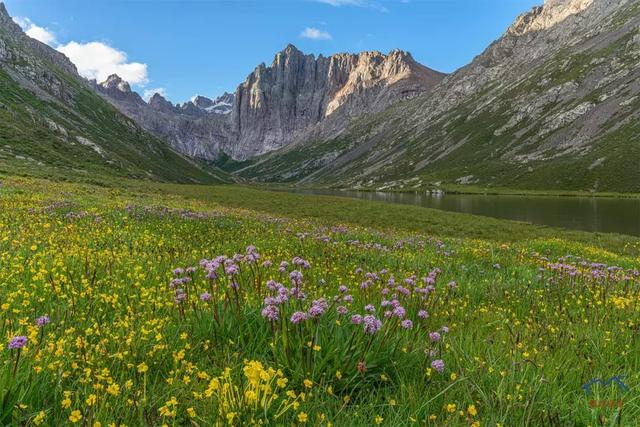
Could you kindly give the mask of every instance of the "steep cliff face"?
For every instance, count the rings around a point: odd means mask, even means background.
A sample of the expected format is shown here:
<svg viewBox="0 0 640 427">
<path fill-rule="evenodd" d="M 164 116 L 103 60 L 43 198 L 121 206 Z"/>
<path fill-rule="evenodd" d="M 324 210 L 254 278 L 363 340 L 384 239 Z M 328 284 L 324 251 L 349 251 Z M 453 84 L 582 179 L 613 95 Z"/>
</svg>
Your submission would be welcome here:
<svg viewBox="0 0 640 427">
<path fill-rule="evenodd" d="M 278 151 L 257 159 L 239 173 L 264 180 L 282 180 L 380 188 L 403 187 L 418 188 L 439 183 L 458 183 L 535 188 L 575 189 L 597 191 L 640 191 L 640 67 L 640 0 L 547 0 L 544 5 L 521 16 L 503 35 L 470 63 L 445 79 L 428 94 L 390 108 L 378 114 L 353 121 L 347 131 L 326 141 Z"/>
<path fill-rule="evenodd" d="M 366 113 L 380 111 L 397 101 L 419 95 L 430 90 L 441 81 L 444 75 L 418 64 L 408 53 L 397 50 L 385 55 L 378 52 L 366 52 L 358 54 L 338 54 L 329 57 L 306 55 L 290 45 L 276 55 L 271 66 L 259 65 L 237 89 L 235 94 L 226 93 L 214 100 L 199 95 L 181 106 L 172 105 L 157 94 L 146 103 L 115 75 L 101 84 L 95 84 L 96 89 L 122 111 L 145 128 L 166 139 L 177 149 L 186 154 L 212 160 L 224 153 L 239 161 L 313 138 L 326 138 L 341 133 L 352 118 Z"/>
<path fill-rule="evenodd" d="M 109 101 L 123 113 L 134 120 L 145 129 L 166 140 L 175 149 L 191 157 L 210 160 L 218 157 L 220 153 L 228 144 L 233 133 L 227 110 L 231 107 L 219 104 L 232 101 L 229 97 L 214 101 L 204 97 L 195 97 L 190 101 L 180 106 L 173 104 L 156 92 L 146 103 L 137 93 L 132 92 L 128 84 L 119 77 L 115 75 L 109 77 L 106 81 L 99 84 L 93 82 L 94 89 Z"/>
<path fill-rule="evenodd" d="M 376 52 L 365 52 L 358 54 L 337 54 L 329 57 L 306 55 L 291 45 L 276 55 L 271 66 L 259 65 L 236 90 L 236 101 L 232 115 L 233 127 L 238 139 L 229 149 L 229 154 L 238 159 L 245 159 L 274 150 L 311 137 L 341 132 L 352 117 L 371 112 L 380 111 L 395 102 L 429 91 L 441 81 L 444 75 L 418 64 L 408 53 L 396 50 L 387 55 Z M 323 127 L 324 122 L 331 122 L 330 126 Z"/>
</svg>

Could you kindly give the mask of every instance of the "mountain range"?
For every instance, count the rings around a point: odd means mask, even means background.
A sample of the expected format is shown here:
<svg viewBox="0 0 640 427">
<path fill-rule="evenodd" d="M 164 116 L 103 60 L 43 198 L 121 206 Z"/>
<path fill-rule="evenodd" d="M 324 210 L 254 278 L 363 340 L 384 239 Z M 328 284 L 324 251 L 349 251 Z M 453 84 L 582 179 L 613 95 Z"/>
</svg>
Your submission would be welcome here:
<svg viewBox="0 0 640 427">
<path fill-rule="evenodd" d="M 128 178 L 180 182 L 202 183 L 227 182 L 231 180 L 229 175 L 202 162 L 179 153 L 171 148 L 164 140 L 146 131 L 98 95 L 87 80 L 78 75 L 76 68 L 67 57 L 46 45 L 27 36 L 8 14 L 3 3 L 0 3 L 0 171 L 5 172 L 90 180 L 102 175 Z"/>
<path fill-rule="evenodd" d="M 328 139 L 343 132 L 350 120 L 365 113 L 381 111 L 398 101 L 427 92 L 441 82 L 445 75 L 418 64 L 408 53 L 396 49 L 387 55 L 377 52 L 365 52 L 358 54 L 337 54 L 329 57 L 305 55 L 292 44 L 276 55 L 271 65 L 260 64 L 238 87 L 234 95 L 226 94 L 214 101 L 204 97 L 197 97 L 181 106 L 173 105 L 156 93 L 147 103 L 116 75 L 99 84 L 94 82 L 95 89 L 121 111 L 133 119 L 146 129 L 167 139 L 174 148 L 190 156 L 213 160 L 228 156 L 236 160 L 244 160 L 312 139 Z M 225 108 L 211 109 L 216 104 Z"/>
<path fill-rule="evenodd" d="M 517 18 L 504 34 L 469 64 L 447 76 L 416 62 L 408 52 L 400 51 L 308 56 L 291 44 L 276 54 L 271 65 L 261 64 L 231 93 L 213 99 L 198 95 L 182 105 L 174 105 L 157 93 L 146 102 L 115 74 L 103 82 L 83 80 L 67 58 L 47 46 L 25 36 L 0 5 L 0 114 L 5 116 L 0 127 L 0 138 L 5 141 L 0 158 L 55 165 L 59 168 L 108 170 L 119 175 L 195 181 L 239 179 L 321 186 L 381 189 L 422 189 L 454 184 L 539 189 L 640 192 L 640 0 L 550 0 Z"/>
<path fill-rule="evenodd" d="M 350 122 L 347 130 L 335 138 L 298 144 L 235 166 L 239 175 L 255 179 L 352 188 L 415 189 L 450 184 L 521 188 L 640 192 L 640 10 L 640 2 L 619 0 L 547 0 L 544 5 L 520 16 L 506 32 L 468 65 L 448 76 L 430 92 L 396 104 L 381 112 L 364 116 Z"/>
</svg>

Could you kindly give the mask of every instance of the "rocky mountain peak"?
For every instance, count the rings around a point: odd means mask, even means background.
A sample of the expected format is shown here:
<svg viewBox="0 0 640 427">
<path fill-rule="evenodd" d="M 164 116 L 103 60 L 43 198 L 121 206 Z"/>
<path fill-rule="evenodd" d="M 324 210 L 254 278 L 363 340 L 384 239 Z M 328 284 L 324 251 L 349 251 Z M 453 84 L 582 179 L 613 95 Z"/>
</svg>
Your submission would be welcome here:
<svg viewBox="0 0 640 427">
<path fill-rule="evenodd" d="M 214 100 L 204 96 L 196 95 L 190 99 L 190 101 L 183 104 L 179 107 L 182 113 L 188 115 L 199 116 L 210 113 L 219 114 L 227 114 L 232 112 L 235 95 L 226 92 Z"/>
<path fill-rule="evenodd" d="M 224 92 L 223 94 L 216 98 L 215 102 L 222 102 L 233 103 L 235 96 L 233 93 Z"/>
<path fill-rule="evenodd" d="M 9 14 L 4 3 L 0 0 L 0 62 L 21 65 L 16 69 L 27 78 L 37 75 L 44 86 L 55 86 L 56 94 L 61 97 L 65 95 L 64 86 L 49 68 L 48 64 L 52 63 L 67 72 L 76 75 L 77 69 L 66 56 L 24 33 L 22 29 L 12 18 Z"/>
<path fill-rule="evenodd" d="M 520 15 L 509 29 L 507 34 L 518 36 L 526 34 L 530 32 L 544 30 L 554 26 L 568 18 L 570 16 L 578 14 L 588 8 L 595 0 L 545 0 L 544 5 L 535 7 L 529 12 Z"/>
<path fill-rule="evenodd" d="M 195 95 L 190 101 L 193 105 L 201 109 L 205 109 L 210 107 L 214 105 L 214 103 L 211 99 L 204 96 L 199 95 Z"/>
<path fill-rule="evenodd" d="M 8 20 L 12 21 L 12 19 L 7 10 L 5 6 L 4 2 L 0 1 L 0 23 L 3 23 Z"/>
<path fill-rule="evenodd" d="M 118 88 L 120 81 L 114 76 L 108 84 L 112 91 L 99 86 L 99 92 L 106 93 L 113 103 L 147 129 L 170 140 L 179 151 L 213 159 L 222 151 L 236 159 L 245 159 L 272 151 L 313 137 L 320 138 L 342 132 L 352 118 L 371 112 L 381 111 L 395 102 L 427 92 L 443 79 L 444 75 L 421 65 L 414 60 L 410 53 L 400 50 L 394 50 L 386 54 L 380 52 L 342 53 L 329 56 L 306 54 L 290 44 L 274 56 L 273 62 L 269 65 L 262 63 L 238 87 L 235 94 L 225 93 L 214 99 L 198 95 L 176 107 L 157 93 L 146 103 L 124 95 Z"/>
<path fill-rule="evenodd" d="M 302 53 L 296 46 L 290 43 L 285 47 L 286 48 L 282 51 L 289 54 L 296 53 Z"/>
<path fill-rule="evenodd" d="M 11 18 L 10 17 L 6 8 L 4 4 L 4 2 L 0 2 L 0 19 L 6 19 L 7 17 Z"/>
<path fill-rule="evenodd" d="M 276 54 L 276 59 L 279 57 L 286 57 L 284 58 L 293 57 L 303 57 L 306 55 L 301 51 L 294 45 L 290 43 L 283 49 L 283 50 L 277 53 Z"/>
<path fill-rule="evenodd" d="M 40 43 L 34 39 L 29 38 L 23 31 L 19 24 L 12 18 L 8 12 L 4 3 L 0 0 L 0 25 L 1 29 L 5 31 L 13 37 L 25 38 L 31 40 L 35 42 Z"/>
<path fill-rule="evenodd" d="M 176 107 L 170 102 L 165 99 L 162 95 L 158 93 L 154 93 L 154 94 L 149 100 L 148 104 L 152 109 L 168 113 L 176 112 Z"/>
<path fill-rule="evenodd" d="M 235 101 L 235 95 L 231 93 L 225 92 L 223 94 L 215 99 L 210 107 L 206 108 L 207 112 L 221 114 L 228 114 L 232 112 Z"/>
<path fill-rule="evenodd" d="M 232 115 L 234 129 L 240 142 L 231 148 L 233 157 L 242 159 L 274 150 L 287 145 L 313 131 L 326 132 L 326 130 L 313 129 L 326 121 L 339 110 L 343 114 L 332 117 L 332 128 L 340 130 L 351 117 L 370 112 L 379 111 L 397 101 L 428 91 L 441 81 L 445 75 L 418 64 L 407 51 L 395 50 L 386 55 L 379 52 L 341 53 L 328 56 L 305 54 L 290 43 L 281 51 L 277 53 L 271 65 L 260 64 L 237 89 Z"/>
<path fill-rule="evenodd" d="M 96 83 L 95 81 L 91 81 L 92 86 L 97 90 L 97 92 L 107 97 L 108 99 L 117 100 L 129 106 L 129 108 L 134 108 L 135 105 L 144 105 L 145 101 L 140 96 L 137 92 L 132 91 L 130 85 L 117 74 L 112 74 L 104 81 L 100 83 Z"/>
<path fill-rule="evenodd" d="M 104 89 L 111 90 L 115 89 L 121 92 L 130 93 L 131 89 L 129 84 L 119 76 L 116 74 L 111 74 L 105 81 L 100 84 Z"/>
</svg>

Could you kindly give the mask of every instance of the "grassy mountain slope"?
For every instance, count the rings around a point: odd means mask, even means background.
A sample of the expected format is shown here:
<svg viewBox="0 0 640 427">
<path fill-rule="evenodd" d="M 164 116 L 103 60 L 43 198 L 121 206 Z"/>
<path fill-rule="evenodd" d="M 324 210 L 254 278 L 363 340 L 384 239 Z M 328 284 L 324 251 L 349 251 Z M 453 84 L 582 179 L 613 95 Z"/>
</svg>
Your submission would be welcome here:
<svg viewBox="0 0 640 427">
<path fill-rule="evenodd" d="M 640 8 L 636 1 L 603 6 L 605 0 L 594 0 L 594 5 L 575 17 L 571 17 L 551 28 L 520 35 L 507 34 L 471 64 L 449 78 L 434 95 L 403 102 L 381 113 L 370 115 L 354 122 L 348 132 L 331 141 L 313 141 L 259 158 L 237 168 L 241 176 L 265 181 L 287 181 L 305 184 L 386 188 L 419 188 L 441 184 L 473 184 L 477 186 L 506 186 L 515 188 L 634 192 L 640 191 L 640 85 L 640 70 L 637 66 L 640 56 Z M 473 89 L 460 94 L 468 86 Z"/>
<path fill-rule="evenodd" d="M 187 158 L 170 149 L 164 141 L 142 130 L 94 92 L 86 82 L 78 76 L 73 65 L 63 56 L 47 46 L 27 37 L 12 21 L 0 2 L 0 172 L 44 176 L 69 177 L 89 180 L 101 176 L 115 176 L 177 182 L 207 183 L 229 181 L 228 174 Z"/>
</svg>

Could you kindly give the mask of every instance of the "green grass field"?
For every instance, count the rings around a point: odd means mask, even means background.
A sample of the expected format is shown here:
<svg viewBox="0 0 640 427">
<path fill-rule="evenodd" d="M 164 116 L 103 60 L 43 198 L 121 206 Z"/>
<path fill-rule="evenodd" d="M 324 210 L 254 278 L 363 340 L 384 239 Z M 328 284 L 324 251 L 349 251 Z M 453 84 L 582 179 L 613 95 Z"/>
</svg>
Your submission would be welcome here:
<svg viewBox="0 0 640 427">
<path fill-rule="evenodd" d="M 0 425 L 175 426 L 181 425 L 454 426 L 634 426 L 640 418 L 639 294 L 640 240 L 627 236 L 582 233 L 417 208 L 330 197 L 295 195 L 234 186 L 190 186 L 114 180 L 95 185 L 54 182 L 29 178 L 3 177 L 0 186 L 0 372 Z M 583 387 L 597 377 L 605 381 L 618 376 L 624 386 L 595 384 Z"/>
</svg>

